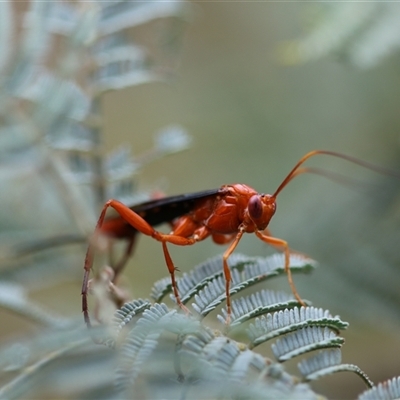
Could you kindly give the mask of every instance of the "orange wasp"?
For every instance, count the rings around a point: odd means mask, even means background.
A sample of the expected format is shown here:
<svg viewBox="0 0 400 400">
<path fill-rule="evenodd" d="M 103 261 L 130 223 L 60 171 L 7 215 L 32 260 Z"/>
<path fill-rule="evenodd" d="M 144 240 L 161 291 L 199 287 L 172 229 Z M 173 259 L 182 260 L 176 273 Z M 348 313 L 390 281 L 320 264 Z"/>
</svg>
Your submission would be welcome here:
<svg viewBox="0 0 400 400">
<path fill-rule="evenodd" d="M 167 247 L 168 243 L 180 246 L 189 246 L 210 237 L 218 244 L 229 244 L 223 255 L 223 270 L 226 283 L 227 323 L 231 312 L 230 286 L 231 276 L 228 259 L 245 233 L 253 233 L 262 241 L 284 252 L 284 267 L 292 293 L 301 305 L 305 305 L 298 293 L 294 284 L 289 266 L 290 256 L 290 249 L 286 241 L 272 236 L 267 227 L 276 210 L 276 200 L 278 195 L 294 177 L 306 172 L 328 174 L 317 169 L 300 167 L 305 161 L 314 156 L 324 154 L 344 159 L 380 173 L 400 176 L 395 172 L 343 154 L 322 150 L 314 150 L 303 156 L 285 178 L 273 194 L 261 194 L 245 184 L 224 185 L 217 189 L 152 200 L 132 207 L 127 206 L 116 200 L 111 199 L 105 203 L 97 223 L 92 243 L 96 243 L 96 238 L 100 233 L 120 239 L 128 239 L 128 244 L 124 257 L 114 268 L 114 281 L 132 252 L 136 234 L 141 233 L 161 242 L 165 259 L 171 278 L 173 292 L 177 303 L 185 312 L 189 312 L 182 302 L 177 287 L 175 276 L 176 269 Z M 86 325 L 91 326 L 87 302 L 89 275 L 93 263 L 94 249 L 91 243 L 86 253 L 82 291 L 82 309 Z M 170 223 L 172 227 L 171 233 L 162 233 L 152 227 L 163 223 Z M 110 207 L 117 211 L 118 217 L 106 219 L 106 211 Z"/>
</svg>

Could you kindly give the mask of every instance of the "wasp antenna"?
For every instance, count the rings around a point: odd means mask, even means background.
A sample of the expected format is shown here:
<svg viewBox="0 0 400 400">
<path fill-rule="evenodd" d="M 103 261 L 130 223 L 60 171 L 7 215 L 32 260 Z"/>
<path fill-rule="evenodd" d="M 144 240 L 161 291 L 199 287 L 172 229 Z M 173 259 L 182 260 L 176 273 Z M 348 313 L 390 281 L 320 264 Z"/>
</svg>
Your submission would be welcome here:
<svg viewBox="0 0 400 400">
<path fill-rule="evenodd" d="M 322 176 L 328 179 L 341 185 L 346 186 L 351 189 L 364 189 L 369 192 L 374 185 L 370 182 L 366 182 L 351 178 L 341 174 L 320 168 L 308 167 L 302 167 L 297 169 L 291 177 L 290 181 L 291 180 L 299 175 L 304 173 L 308 173 L 317 175 Z"/>
<path fill-rule="evenodd" d="M 301 165 L 310 158 L 316 155 L 328 155 L 346 160 L 350 162 L 384 175 L 394 176 L 400 180 L 400 173 L 391 169 L 375 165 L 366 161 L 361 160 L 355 157 L 336 152 L 325 150 L 315 150 L 311 151 L 302 157 L 295 166 L 289 173 L 279 186 L 275 192 L 272 197 L 276 198 L 281 191 L 292 179 L 301 174 L 307 172 L 315 173 L 319 173 L 318 170 L 311 168 L 300 168 Z"/>
</svg>

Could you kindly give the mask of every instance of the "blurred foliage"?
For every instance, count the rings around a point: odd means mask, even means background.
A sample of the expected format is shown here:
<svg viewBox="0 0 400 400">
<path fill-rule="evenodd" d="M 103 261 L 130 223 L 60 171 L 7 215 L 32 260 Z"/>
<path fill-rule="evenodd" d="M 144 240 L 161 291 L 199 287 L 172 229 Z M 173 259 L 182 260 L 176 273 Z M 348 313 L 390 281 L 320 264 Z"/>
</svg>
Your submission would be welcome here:
<svg viewBox="0 0 400 400">
<path fill-rule="evenodd" d="M 313 61 L 328 55 L 333 55 L 342 61 L 347 62 L 359 68 L 372 68 L 394 53 L 398 52 L 400 48 L 400 28 L 398 23 L 400 16 L 400 5 L 395 2 L 377 2 L 368 3 L 346 2 L 323 2 L 315 4 L 309 6 L 309 32 L 301 39 L 287 43 L 282 49 L 283 61 L 289 64 L 295 64 Z"/>
<path fill-rule="evenodd" d="M 240 297 L 232 304 L 231 324 L 226 326 L 227 308 L 223 308 L 218 316 L 221 331 L 209 327 L 202 320 L 226 299 L 221 256 L 205 261 L 177 282 L 184 304 L 193 298 L 193 314 L 186 315 L 164 305 L 140 299 L 129 302 L 116 311 L 112 319 L 104 317 L 104 304 L 110 300 L 109 281 L 97 278 L 92 284 L 97 302 L 97 317 L 111 322 L 83 330 L 72 321 L 59 325 L 54 324 L 35 338 L 15 343 L 0 352 L 3 370 L 18 375 L 0 389 L 0 398 L 49 398 L 62 396 L 68 398 L 174 398 L 196 399 L 205 398 L 316 399 L 321 398 L 297 378 L 285 372 L 280 363 L 312 353 L 312 357 L 304 358 L 298 366 L 304 381 L 313 381 L 338 372 L 355 372 L 369 388 L 373 385 L 365 373 L 355 365 L 342 363 L 340 348 L 345 341 L 337 334 L 349 325 L 325 310 L 311 306 L 303 307 L 291 296 L 279 292 L 262 290 L 247 297 Z M 239 293 L 263 280 L 284 274 L 284 258 L 281 254 L 265 258 L 253 258 L 236 254 L 229 259 L 233 278 L 230 294 Z M 311 260 L 292 255 L 290 262 L 293 271 L 307 271 L 316 264 Z M 153 293 L 159 299 L 172 291 L 170 278 L 155 283 Z M 271 348 L 278 363 L 255 352 L 255 348 L 276 339 Z M 40 322 L 28 305 L 23 305 L 26 315 Z M 234 338 L 246 336 L 248 344 L 237 342 Z"/>
<path fill-rule="evenodd" d="M 142 167 L 159 158 L 185 149 L 189 146 L 190 138 L 181 127 L 175 125 L 164 128 L 155 137 L 153 147 L 143 154 L 132 156 L 128 147 L 117 149 L 111 154 L 105 152 L 103 134 L 104 117 L 100 100 L 104 93 L 169 78 L 172 66 L 169 58 L 176 56 L 171 41 L 165 43 L 171 29 L 177 42 L 173 26 L 188 16 L 188 5 L 121 2 L 79 2 L 74 5 L 69 2 L 42 2 L 32 1 L 26 10 L 19 10 L 13 2 L 2 2 L 3 54 L 8 55 L 3 61 L 3 73 L 1 81 L 1 128 L 0 172 L 3 186 L 1 220 L 5 245 L 1 251 L 3 264 L 12 264 L 14 258 L 26 253 L 26 248 L 45 247 L 36 240 L 47 237 L 54 243 L 58 240 L 50 235 L 64 235 L 68 242 L 84 242 L 94 226 L 99 210 L 106 200 L 111 197 L 130 203 L 148 198 L 151 194 L 137 189 L 137 175 Z M 153 53 L 130 36 L 137 25 L 142 25 L 160 17 L 166 21 Z M 72 272 L 65 262 L 60 269 L 51 267 L 55 279 Z M 45 283 L 33 270 L 24 283 Z M 30 238 L 33 243 L 15 247 L 13 243 Z M 3 267 L 4 274 L 18 273 L 13 267 Z M 21 30 L 17 23 L 21 19 Z"/>
<path fill-rule="evenodd" d="M 390 283 L 400 280 L 399 264 L 400 260 L 395 244 L 399 238 L 399 179 L 381 178 L 370 179 L 370 187 L 361 188 L 357 183 L 353 186 L 362 194 L 351 202 L 328 212 L 316 223 L 315 230 L 321 231 L 314 244 L 332 259 L 332 267 L 322 282 L 325 297 L 327 288 L 334 296 L 340 297 L 343 304 L 351 302 L 353 310 L 359 310 L 362 305 L 368 304 L 368 310 L 374 309 L 377 314 L 383 313 L 397 325 L 399 294 L 396 287 Z M 376 68 L 390 56 L 396 60 L 400 45 L 400 28 L 398 22 L 400 15 L 400 7 L 398 3 L 382 2 L 360 3 L 349 2 L 339 3 L 316 3 L 306 7 L 304 14 L 309 30 L 302 38 L 289 41 L 281 45 L 282 62 L 292 65 L 314 62 L 324 58 L 333 58 L 341 64 L 362 69 Z M 341 286 L 327 285 L 337 274 L 337 270 L 342 276 Z M 363 275 L 353 269 L 343 268 L 345 264 L 362 265 Z M 336 238 L 335 248 L 323 246 L 332 236 Z M 331 220 L 337 220 L 330 232 L 324 232 L 324 228 Z M 347 209 L 355 210 L 344 218 L 340 217 Z M 387 148 L 384 139 L 386 134 L 382 133 L 381 148 Z M 350 243 L 341 233 L 343 232 L 355 239 Z M 353 295 L 357 287 L 363 288 L 357 297 Z M 398 166 L 398 149 L 394 155 Z M 362 318 L 369 320 L 367 313 L 363 313 Z M 376 265 L 381 266 L 377 272 Z M 388 158 L 391 156 L 388 148 Z M 381 323 L 386 323 L 382 317 Z"/>
<path fill-rule="evenodd" d="M 2 185 L 0 219 L 1 234 L 0 259 L 2 338 L 2 391 L 8 398 L 34 396 L 40 397 L 107 398 L 115 397 L 115 372 L 125 341 L 117 351 L 93 343 L 78 314 L 78 293 L 87 236 L 92 233 L 99 209 L 107 198 L 115 197 L 129 204 L 150 197 L 163 186 L 162 177 L 167 175 L 171 191 L 193 191 L 238 180 L 262 188 L 271 181 L 272 191 L 301 154 L 316 147 L 328 147 L 388 162 L 398 159 L 398 90 L 399 78 L 395 55 L 399 42 L 396 3 L 240 4 L 205 3 L 188 9 L 187 3 L 165 2 L 94 1 L 24 2 L 4 1 L 0 3 L 0 181 Z M 324 267 L 308 279 L 309 290 L 316 304 L 331 304 L 355 318 L 371 321 L 377 331 L 390 324 L 398 326 L 398 213 L 399 184 L 389 179 L 375 181 L 372 190 L 340 202 L 341 194 L 304 182 L 303 191 L 280 197 L 281 218 L 272 231 L 289 240 L 290 245 L 322 261 Z M 394 375 L 393 370 L 385 370 L 382 363 L 396 363 L 393 341 L 375 337 L 367 343 L 368 329 L 357 334 L 356 342 L 365 346 L 359 352 L 374 375 L 383 380 Z M 297 69 L 283 69 L 274 64 L 272 49 L 289 36 L 298 37 L 299 14 L 309 11 L 310 35 L 291 42 L 282 50 L 287 62 L 298 65 Z M 161 391 L 177 376 L 170 346 L 165 350 L 163 340 L 154 362 L 171 361 L 164 376 L 151 374 L 153 386 Z M 177 115 L 196 137 L 196 151 L 185 158 L 174 157 L 173 164 L 164 159 L 162 168 L 152 161 L 187 148 L 191 141 L 183 129 L 175 124 Z M 147 292 L 144 277 L 153 283 L 153 251 L 149 249 L 134 274 L 140 290 Z M 189 29 L 192 40 L 180 59 L 183 32 L 195 9 L 199 17 Z M 275 365 L 263 371 L 296 388 L 297 381 Z M 371 399 L 388 390 L 398 398 L 398 378 L 364 396 Z M 339 384 L 321 391 L 325 393 L 350 393 L 343 374 Z M 334 353 L 325 360 L 314 360 L 317 371 L 339 361 Z M 173 81 L 179 63 L 185 65 L 174 88 L 153 84 Z M 157 182 L 144 189 L 139 185 L 139 177 Z M 341 69 L 338 65 L 362 67 L 367 73 Z M 189 259 L 178 264 L 193 267 L 196 254 Z M 209 395 L 214 397 L 221 387 L 211 384 Z M 314 337 L 336 341 L 319 330 Z M 332 63 L 323 56 L 332 55 L 343 64 Z M 194 383 L 214 377 L 194 375 Z M 253 387 L 252 398 L 265 387 Z M 246 355 L 242 343 L 231 341 Z M 317 65 L 300 65 L 319 58 Z M 153 83 L 150 89 L 143 90 L 142 83 Z M 245 389 L 232 395 L 249 396 Z M 249 254 L 261 251 L 249 245 Z M 153 140 L 148 132 L 159 131 Z M 135 147 L 133 156 L 126 142 Z M 211 253 L 207 249 L 198 260 Z M 100 336 L 110 334 L 99 329 Z M 107 154 L 111 144 L 115 151 Z"/>
</svg>

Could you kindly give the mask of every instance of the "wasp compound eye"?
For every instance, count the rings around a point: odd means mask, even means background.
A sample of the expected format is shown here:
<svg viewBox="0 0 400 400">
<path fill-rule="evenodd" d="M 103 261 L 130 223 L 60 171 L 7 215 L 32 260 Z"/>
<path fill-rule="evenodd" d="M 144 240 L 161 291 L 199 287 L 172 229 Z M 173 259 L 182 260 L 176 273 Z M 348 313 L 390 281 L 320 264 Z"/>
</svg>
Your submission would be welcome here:
<svg viewBox="0 0 400 400">
<path fill-rule="evenodd" d="M 253 195 L 250 199 L 248 203 L 248 211 L 252 219 L 259 219 L 262 215 L 262 203 L 259 196 L 257 195 Z"/>
</svg>

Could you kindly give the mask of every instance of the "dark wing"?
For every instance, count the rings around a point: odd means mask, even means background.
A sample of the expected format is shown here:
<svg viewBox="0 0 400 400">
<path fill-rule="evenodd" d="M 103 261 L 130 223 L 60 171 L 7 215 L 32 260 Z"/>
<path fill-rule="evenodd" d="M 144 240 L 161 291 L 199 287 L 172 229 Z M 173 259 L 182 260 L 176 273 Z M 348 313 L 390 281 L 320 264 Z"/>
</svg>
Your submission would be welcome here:
<svg viewBox="0 0 400 400">
<path fill-rule="evenodd" d="M 132 206 L 130 209 L 134 211 L 147 221 L 152 226 L 156 226 L 164 223 L 168 223 L 179 217 L 188 213 L 194 209 L 198 202 L 215 196 L 219 193 L 220 189 L 213 189 L 194 193 L 168 197 L 149 201 Z M 101 228 L 104 233 L 117 238 L 132 238 L 138 231 L 113 211 L 110 216 L 106 218 Z"/>
<path fill-rule="evenodd" d="M 220 189 L 215 189 L 207 190 L 193 193 L 167 197 L 149 201 L 130 207 L 130 208 L 144 218 L 150 225 L 155 226 L 164 223 L 170 222 L 175 219 L 188 213 L 194 209 L 198 200 L 204 200 L 210 197 L 213 197 L 219 193 Z"/>
</svg>

